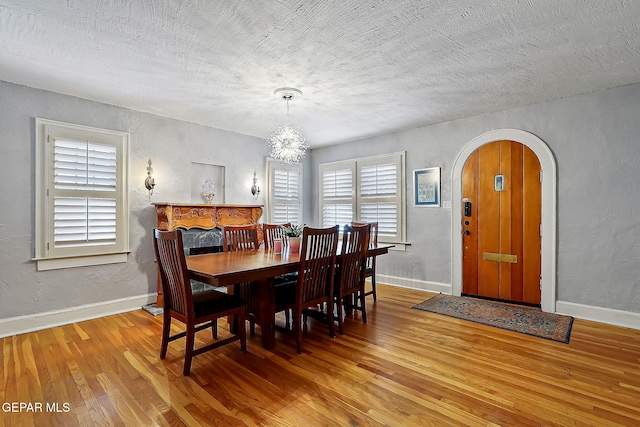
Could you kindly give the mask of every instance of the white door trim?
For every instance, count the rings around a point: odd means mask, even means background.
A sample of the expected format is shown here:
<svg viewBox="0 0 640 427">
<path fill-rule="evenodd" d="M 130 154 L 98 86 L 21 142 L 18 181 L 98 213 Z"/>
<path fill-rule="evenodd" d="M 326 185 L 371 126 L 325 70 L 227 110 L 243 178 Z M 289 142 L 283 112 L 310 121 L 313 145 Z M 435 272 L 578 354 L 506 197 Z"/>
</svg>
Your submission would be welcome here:
<svg viewBox="0 0 640 427">
<path fill-rule="evenodd" d="M 465 163 L 468 158 L 476 149 L 485 144 L 496 141 L 505 140 L 516 141 L 530 148 L 537 156 L 540 162 L 543 173 L 542 191 L 542 241 L 541 268 L 542 272 L 541 285 L 541 307 L 544 312 L 555 313 L 556 307 L 556 224 L 557 220 L 556 213 L 557 196 L 556 165 L 555 159 L 550 149 L 540 138 L 526 131 L 514 129 L 499 129 L 482 134 L 471 141 L 463 148 L 454 162 L 452 176 L 452 295 L 461 295 L 462 287 L 462 174 Z"/>
</svg>

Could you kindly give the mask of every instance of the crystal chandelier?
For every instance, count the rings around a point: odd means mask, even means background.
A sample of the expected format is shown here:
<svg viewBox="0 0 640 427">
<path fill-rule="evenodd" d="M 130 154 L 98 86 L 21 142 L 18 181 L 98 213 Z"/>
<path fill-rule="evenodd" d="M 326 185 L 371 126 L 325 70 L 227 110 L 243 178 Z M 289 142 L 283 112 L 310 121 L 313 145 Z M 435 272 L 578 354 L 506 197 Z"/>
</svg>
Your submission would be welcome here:
<svg viewBox="0 0 640 427">
<path fill-rule="evenodd" d="M 309 145 L 299 130 L 288 123 L 289 115 L 289 101 L 293 100 L 296 93 L 299 97 L 303 93 L 297 89 L 291 88 L 282 88 L 274 90 L 274 94 L 280 97 L 287 102 L 287 121 L 281 126 L 274 130 L 268 141 L 270 149 L 270 156 L 286 164 L 297 163 L 304 155 Z"/>
</svg>

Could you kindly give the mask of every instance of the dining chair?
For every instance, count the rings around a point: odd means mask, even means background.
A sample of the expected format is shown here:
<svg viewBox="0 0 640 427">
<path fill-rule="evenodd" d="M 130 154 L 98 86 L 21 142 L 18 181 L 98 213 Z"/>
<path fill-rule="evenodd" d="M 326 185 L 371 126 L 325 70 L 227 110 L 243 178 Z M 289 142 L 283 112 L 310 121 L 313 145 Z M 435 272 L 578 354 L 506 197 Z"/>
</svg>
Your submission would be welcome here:
<svg viewBox="0 0 640 427">
<path fill-rule="evenodd" d="M 364 296 L 373 295 L 373 301 L 376 302 L 377 300 L 376 285 L 376 257 L 372 257 L 367 259 L 367 264 L 365 274 L 365 280 L 367 277 L 371 277 L 371 281 L 372 287 L 370 291 L 365 292 Z M 363 222 L 352 222 L 351 225 L 354 226 L 370 225 L 370 233 L 369 244 L 377 247 L 378 229 L 378 222 L 371 222 L 367 223 Z"/>
<path fill-rule="evenodd" d="M 223 252 L 230 252 L 246 250 L 258 249 L 259 244 L 258 239 L 258 224 L 248 224 L 244 225 L 223 225 L 222 229 L 223 237 Z"/>
<path fill-rule="evenodd" d="M 223 252 L 233 252 L 258 249 L 259 244 L 258 239 L 258 224 L 247 224 L 245 225 L 223 225 L 222 229 L 223 239 Z M 250 325 L 250 334 L 255 336 L 255 314 L 258 309 L 257 305 L 258 303 L 253 296 L 257 293 L 254 288 L 255 286 L 253 282 L 244 282 L 233 285 L 233 294 L 242 298 L 246 301 L 247 311 L 246 317 Z"/>
<path fill-rule="evenodd" d="M 279 238 L 282 242 L 283 248 L 287 243 L 287 239 L 283 232 L 283 228 L 290 227 L 292 223 L 275 224 L 267 223 L 263 223 L 264 248 L 274 250 L 274 241 Z M 290 281 L 296 280 L 297 273 L 291 273 L 281 276 L 277 276 L 274 278 L 275 286 L 279 286 Z M 285 309 L 285 321 L 288 326 L 290 323 L 290 311 Z"/>
<path fill-rule="evenodd" d="M 245 312 L 245 301 L 241 298 L 214 290 L 208 290 L 192 294 L 183 246 L 181 230 L 166 231 L 154 230 L 153 246 L 160 274 L 164 299 L 163 324 L 160 356 L 163 360 L 166 356 L 169 342 L 185 337 L 186 339 L 183 375 L 189 375 L 193 357 L 200 354 L 239 340 L 242 352 L 246 352 L 247 348 L 246 337 L 246 330 L 244 326 Z M 217 339 L 217 319 L 226 316 L 233 316 L 235 335 L 195 349 L 195 333 L 207 328 L 212 328 L 213 337 Z M 185 324 L 185 330 L 170 337 L 171 322 L 173 318 Z"/>
<path fill-rule="evenodd" d="M 365 274 L 370 232 L 370 224 L 359 226 L 352 226 L 348 225 L 344 226 L 341 254 L 337 262 L 335 277 L 334 292 L 334 299 L 336 303 L 339 329 L 340 334 L 344 334 L 343 330 L 344 308 L 361 311 L 363 323 L 367 323 L 366 307 L 365 300 Z"/>
<path fill-rule="evenodd" d="M 278 224 L 262 223 L 263 230 L 264 244 L 265 249 L 274 249 L 274 242 L 277 238 L 283 240 L 283 245 L 285 242 L 283 231 L 283 227 L 290 227 L 291 223 Z"/>
<path fill-rule="evenodd" d="M 326 303 L 327 309 L 326 318 L 330 336 L 334 338 L 334 319 L 332 306 L 335 266 L 339 226 L 327 228 L 315 228 L 305 227 L 303 231 L 297 280 L 275 287 L 276 311 L 291 310 L 293 314 L 293 330 L 296 336 L 297 352 L 302 354 L 302 317 L 307 309 Z"/>
</svg>

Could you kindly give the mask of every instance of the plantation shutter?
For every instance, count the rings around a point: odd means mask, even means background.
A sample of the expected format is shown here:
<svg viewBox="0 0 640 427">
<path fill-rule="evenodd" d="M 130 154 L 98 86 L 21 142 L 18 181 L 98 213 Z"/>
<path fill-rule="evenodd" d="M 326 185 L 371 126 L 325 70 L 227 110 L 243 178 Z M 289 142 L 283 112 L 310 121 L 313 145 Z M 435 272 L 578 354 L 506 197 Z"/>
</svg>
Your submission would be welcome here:
<svg viewBox="0 0 640 427">
<path fill-rule="evenodd" d="M 54 147 L 53 188 L 53 243 L 55 248 L 115 244 L 117 227 L 116 191 L 117 169 L 116 147 L 87 141 L 78 141 L 56 138 L 53 143 Z"/>
<path fill-rule="evenodd" d="M 273 169 L 273 192 L 272 215 L 272 222 L 280 224 L 287 223 L 300 224 L 300 213 L 299 202 L 300 182 L 299 171 L 276 168 Z"/>
<path fill-rule="evenodd" d="M 337 224 L 342 227 L 345 224 L 349 223 L 353 220 L 354 204 L 353 192 L 354 186 L 354 175 L 352 166 L 347 168 L 329 169 L 322 171 L 322 222 L 324 227 L 329 227 Z"/>
<path fill-rule="evenodd" d="M 320 214 L 323 226 L 343 225 L 353 221 L 364 222 L 377 222 L 379 242 L 394 243 L 398 246 L 404 248 L 406 232 L 405 218 L 404 171 L 404 152 L 366 157 L 331 163 L 320 164 Z"/>
<path fill-rule="evenodd" d="M 38 271 L 54 269 L 127 262 L 129 247 L 128 155 L 129 147 L 129 133 L 36 118 L 36 177 L 35 260 Z"/>
<path fill-rule="evenodd" d="M 360 188 L 359 195 L 359 220 L 363 222 L 378 222 L 378 230 L 379 235 L 394 237 L 398 237 L 398 223 L 399 203 L 400 201 L 398 187 L 398 165 L 395 163 L 387 163 L 383 164 L 377 164 L 359 167 Z"/>
</svg>

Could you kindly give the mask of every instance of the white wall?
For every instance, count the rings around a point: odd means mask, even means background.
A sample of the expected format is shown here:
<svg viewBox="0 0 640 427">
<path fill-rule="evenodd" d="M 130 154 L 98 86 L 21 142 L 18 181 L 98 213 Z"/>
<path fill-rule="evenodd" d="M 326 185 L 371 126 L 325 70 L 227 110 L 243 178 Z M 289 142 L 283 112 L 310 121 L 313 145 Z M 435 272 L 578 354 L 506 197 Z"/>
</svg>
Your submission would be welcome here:
<svg viewBox="0 0 640 427">
<path fill-rule="evenodd" d="M 135 298 L 156 292 L 156 276 L 150 231 L 156 226 L 155 210 L 149 203 L 148 193 L 144 186 L 147 162 L 151 158 L 156 177 L 156 188 L 151 201 L 191 202 L 190 166 L 192 161 L 226 166 L 226 203 L 264 204 L 263 195 L 255 202 L 249 191 L 255 169 L 261 186 L 265 185 L 265 160 L 267 145 L 264 140 L 195 124 L 168 119 L 144 113 L 8 83 L 0 81 L 0 320 L 79 307 L 88 312 L 97 304 L 115 300 Z M 127 132 L 131 133 L 130 164 L 130 253 L 127 263 L 101 266 L 37 272 L 31 259 L 34 255 L 35 132 L 34 127 L 35 117 Z"/>
<path fill-rule="evenodd" d="M 451 224 L 450 209 L 436 209 L 414 208 L 411 204 L 411 176 L 414 169 L 437 166 L 442 167 L 442 200 L 451 200 L 451 176 L 453 163 L 457 155 L 468 142 L 487 131 L 503 128 L 521 129 L 535 134 L 549 146 L 555 157 L 558 168 L 558 252 L 557 300 L 567 303 L 640 313 L 640 149 L 640 84 L 636 84 L 495 113 L 482 115 L 314 150 L 312 154 L 312 185 L 317 186 L 319 164 L 361 156 L 406 150 L 407 158 L 408 239 L 413 244 L 404 252 L 394 252 L 378 260 L 378 273 L 427 283 L 426 288 L 451 284 Z M 313 222 L 318 222 L 318 200 L 312 200 Z"/>
<path fill-rule="evenodd" d="M 155 201 L 190 201 L 189 167 L 192 161 L 226 166 L 226 203 L 263 203 L 263 194 L 254 202 L 249 191 L 254 169 L 261 185 L 266 189 L 264 168 L 268 145 L 260 139 L 0 81 L 0 329 L 10 330 L 29 316 L 74 309 L 83 316 L 91 316 L 95 305 L 153 294 L 156 288 L 150 230 L 155 226 L 155 214 L 143 185 L 148 158 L 152 159 L 156 177 Z M 558 165 L 558 298 L 563 308 L 581 310 L 585 307 L 611 309 L 607 314 L 613 323 L 626 314 L 640 315 L 640 242 L 640 187 L 636 168 L 640 165 L 640 84 L 633 85 L 395 133 L 311 151 L 304 162 L 305 197 L 304 218 L 310 226 L 318 223 L 316 190 L 319 163 L 403 150 L 407 151 L 407 191 L 410 197 L 412 169 L 442 166 L 442 200 L 451 200 L 451 171 L 454 158 L 469 141 L 487 131 L 502 128 L 523 129 L 540 137 L 552 150 Z M 131 227 L 129 261 L 125 264 L 36 272 L 31 259 L 34 254 L 34 184 L 35 117 L 129 132 L 131 136 L 130 171 Z M 379 259 L 378 272 L 389 277 L 397 277 L 438 290 L 451 284 L 451 225 L 450 208 L 413 208 L 408 196 L 408 235 L 412 245 L 404 252 L 395 252 Z"/>
</svg>

